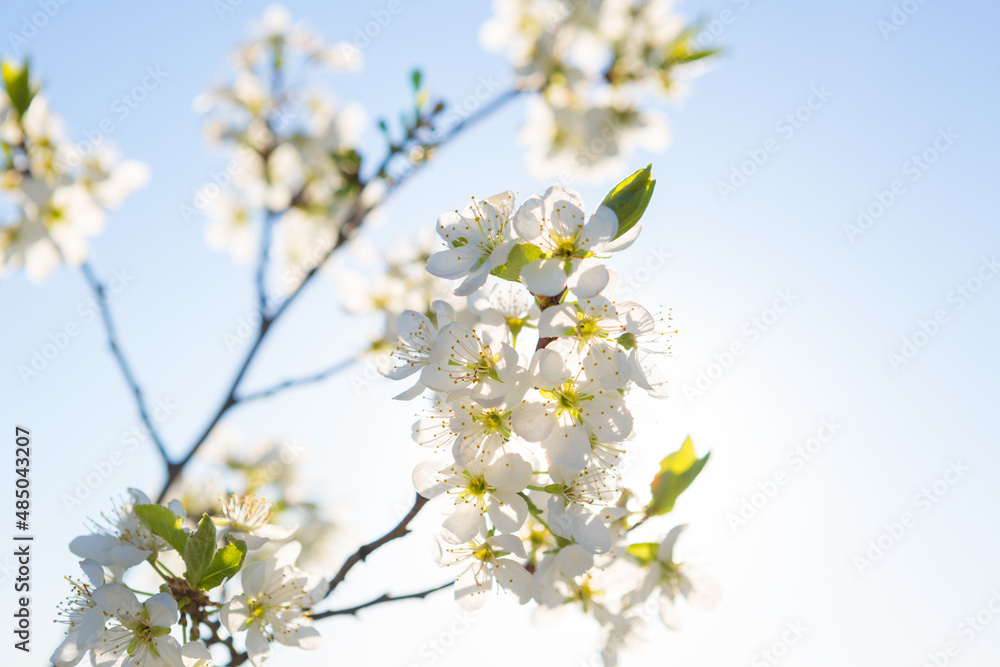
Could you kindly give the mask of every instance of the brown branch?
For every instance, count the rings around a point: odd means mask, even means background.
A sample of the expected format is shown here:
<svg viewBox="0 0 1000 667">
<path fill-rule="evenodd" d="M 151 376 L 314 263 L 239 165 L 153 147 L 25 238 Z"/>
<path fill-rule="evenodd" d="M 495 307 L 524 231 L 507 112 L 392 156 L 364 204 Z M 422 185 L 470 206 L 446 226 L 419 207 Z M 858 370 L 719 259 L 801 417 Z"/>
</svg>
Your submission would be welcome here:
<svg viewBox="0 0 1000 667">
<path fill-rule="evenodd" d="M 257 400 L 271 396 L 284 390 L 290 388 L 319 382 L 347 368 L 356 361 L 356 357 L 351 357 L 335 364 L 320 372 L 307 376 L 286 380 L 271 387 L 238 396 L 236 400 L 239 405 L 250 401 Z"/>
<path fill-rule="evenodd" d="M 408 525 L 428 501 L 428 499 L 416 493 L 415 501 L 411 509 L 395 527 L 379 538 L 358 548 L 344 563 L 336 574 L 331 580 L 326 594 L 321 599 L 328 597 L 345 578 L 350 570 L 357 564 L 363 561 L 373 552 L 389 542 L 407 535 L 410 531 Z"/>
<path fill-rule="evenodd" d="M 332 610 L 317 613 L 312 616 L 313 620 L 319 620 L 330 617 L 340 615 L 349 615 L 356 616 L 358 612 L 366 608 L 389 602 L 400 601 L 410 599 L 422 599 L 436 592 L 452 587 L 456 583 L 453 581 L 449 581 L 436 587 L 415 593 L 412 593 L 404 595 L 394 596 L 387 593 L 367 602 L 346 609 Z"/>
<path fill-rule="evenodd" d="M 88 263 L 84 262 L 81 266 L 82 271 L 96 297 L 105 330 L 109 346 L 119 366 L 125 380 L 133 394 L 142 420 L 150 436 L 165 464 L 170 465 L 170 459 L 168 453 L 151 416 L 142 390 L 120 345 L 107 301 L 105 288 Z"/>
<path fill-rule="evenodd" d="M 394 596 L 387 593 L 367 602 L 349 608 L 336 610 L 330 610 L 311 615 L 314 621 L 341 615 L 357 616 L 358 612 L 367 608 L 386 603 L 414 599 L 422 599 L 434 593 L 454 586 L 455 581 L 449 581 L 436 587 L 415 593 Z M 246 651 L 236 651 L 233 647 L 232 637 L 225 640 L 220 639 L 216 642 L 224 645 L 230 650 L 230 661 L 226 667 L 237 667 L 248 660 L 248 655 Z"/>
</svg>

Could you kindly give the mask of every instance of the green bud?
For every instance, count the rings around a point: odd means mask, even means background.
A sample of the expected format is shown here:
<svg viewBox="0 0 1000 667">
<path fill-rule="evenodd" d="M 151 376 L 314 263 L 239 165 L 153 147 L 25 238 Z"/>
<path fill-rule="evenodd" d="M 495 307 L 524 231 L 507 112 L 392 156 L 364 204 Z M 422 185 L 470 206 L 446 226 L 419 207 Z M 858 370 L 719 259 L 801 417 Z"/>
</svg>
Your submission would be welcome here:
<svg viewBox="0 0 1000 667">
<path fill-rule="evenodd" d="M 608 207 L 616 214 L 619 224 L 615 238 L 619 238 L 633 227 L 639 220 L 645 211 L 651 198 L 655 184 L 655 180 L 651 179 L 651 164 L 645 168 L 634 173 L 613 188 L 602 201 L 602 205 Z"/>
<path fill-rule="evenodd" d="M 37 88 L 32 90 L 30 78 L 29 63 L 26 57 L 21 67 L 10 61 L 4 61 L 0 67 L 4 85 L 12 106 L 17 112 L 19 118 L 23 117 L 37 92 Z"/>
</svg>

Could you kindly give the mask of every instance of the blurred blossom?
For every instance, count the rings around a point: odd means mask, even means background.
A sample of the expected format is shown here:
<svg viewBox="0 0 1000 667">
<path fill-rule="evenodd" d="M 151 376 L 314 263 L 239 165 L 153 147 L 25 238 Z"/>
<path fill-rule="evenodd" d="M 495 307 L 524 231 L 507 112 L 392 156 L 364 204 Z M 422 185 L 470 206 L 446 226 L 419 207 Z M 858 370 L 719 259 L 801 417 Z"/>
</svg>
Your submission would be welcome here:
<svg viewBox="0 0 1000 667">
<path fill-rule="evenodd" d="M 677 94 L 679 81 L 698 72 L 693 66 L 713 52 L 698 50 L 692 41 L 693 33 L 668 0 L 622 0 L 567 2 L 556 0 L 494 0 L 494 16 L 480 28 L 480 41 L 486 49 L 505 53 L 516 71 L 521 89 L 539 93 L 532 101 L 519 139 L 528 147 L 528 169 L 539 179 L 603 181 L 624 168 L 623 159 L 639 148 L 655 152 L 665 150 L 669 134 L 663 114 L 650 104 L 650 98 Z"/>
<path fill-rule="evenodd" d="M 360 66 L 360 53 L 341 45 L 329 45 L 306 26 L 292 22 L 286 9 L 274 4 L 267 9 L 262 20 L 251 32 L 252 38 L 235 52 L 233 73 L 229 82 L 216 86 L 195 100 L 195 110 L 206 114 L 205 137 L 234 151 L 240 167 L 230 181 L 216 186 L 241 192 L 213 196 L 204 207 L 210 221 L 205 236 L 211 247 L 230 250 L 235 260 L 251 257 L 263 224 L 273 224 L 276 242 L 273 254 L 282 265 L 281 274 L 299 276 L 315 266 L 322 257 L 322 243 L 332 243 L 349 209 L 358 203 L 363 188 L 359 176 L 361 158 L 355 149 L 368 122 L 365 110 L 358 104 L 341 105 L 317 85 L 324 71 L 350 71 Z"/>
<path fill-rule="evenodd" d="M 87 259 L 90 239 L 102 232 L 105 222 L 105 210 L 119 207 L 130 194 L 148 183 L 149 168 L 136 160 L 121 161 L 116 150 L 105 142 L 96 147 L 84 142 L 77 147 L 64 136 L 62 120 L 49 107 L 46 99 L 38 90 L 25 66 L 5 62 L 5 67 L 23 72 L 33 93 L 22 113 L 14 106 L 6 93 L 0 101 L 0 142 L 4 155 L 0 177 L 0 201 L 3 207 L 0 216 L 0 276 L 24 266 L 28 278 L 39 283 L 61 262 L 78 267 Z"/>
</svg>

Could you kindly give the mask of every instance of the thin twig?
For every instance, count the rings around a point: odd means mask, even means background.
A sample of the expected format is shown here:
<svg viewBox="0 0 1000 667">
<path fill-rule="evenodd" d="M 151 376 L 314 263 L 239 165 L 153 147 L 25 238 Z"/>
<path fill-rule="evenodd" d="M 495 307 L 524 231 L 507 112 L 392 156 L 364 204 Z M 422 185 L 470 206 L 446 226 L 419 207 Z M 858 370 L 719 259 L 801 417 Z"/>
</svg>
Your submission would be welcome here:
<svg viewBox="0 0 1000 667">
<path fill-rule="evenodd" d="M 454 586 L 455 581 L 449 581 L 443 584 L 433 588 L 418 592 L 404 595 L 394 596 L 387 593 L 369 601 L 350 608 L 320 612 L 311 616 L 314 621 L 340 615 L 349 615 L 356 616 L 358 612 L 366 608 L 386 603 L 412 599 L 422 599 L 434 593 Z M 231 637 L 225 641 L 221 640 L 217 642 L 226 645 L 230 652 L 230 661 L 227 667 L 237 667 L 248 660 L 247 651 L 239 652 L 233 648 Z"/>
<path fill-rule="evenodd" d="M 347 368 L 355 362 L 356 358 L 352 357 L 341 361 L 320 372 L 307 376 L 286 380 L 269 388 L 241 395 L 236 398 L 236 404 L 243 404 L 255 400 L 266 398 L 289 388 L 311 384 L 321 381 Z"/>
<path fill-rule="evenodd" d="M 105 296 L 106 292 L 104 286 L 97 277 L 89 264 L 85 262 L 81 265 L 82 271 L 95 295 L 98 303 L 110 348 L 119 365 L 121 371 L 134 396 L 141 418 L 149 432 L 150 436 L 165 464 L 169 465 L 170 459 L 146 404 L 143 392 L 135 377 L 119 343 L 117 334 Z"/>
<path fill-rule="evenodd" d="M 357 564 L 364 561 L 370 554 L 382 546 L 396 539 L 403 537 L 410 532 L 408 525 L 428 501 L 428 499 L 416 493 L 414 504 L 405 517 L 392 529 L 381 537 L 358 548 L 344 563 L 340 569 L 331 580 L 327 592 L 322 598 L 329 596 L 339 584 L 343 582 L 350 570 Z"/>
<path fill-rule="evenodd" d="M 367 602 L 346 609 L 332 610 L 317 613 L 312 616 L 313 620 L 318 620 L 339 615 L 349 615 L 356 616 L 359 611 L 363 609 L 385 603 L 410 599 L 422 599 L 436 592 L 452 587 L 456 582 L 452 580 L 433 588 L 415 593 L 395 596 L 387 593 Z"/>
<path fill-rule="evenodd" d="M 256 274 L 256 282 L 258 301 L 258 309 L 262 318 L 266 316 L 268 298 L 266 286 L 266 277 L 270 256 L 271 234 L 273 226 L 280 215 L 276 212 L 268 209 L 266 213 L 262 224 L 260 258 Z"/>
</svg>

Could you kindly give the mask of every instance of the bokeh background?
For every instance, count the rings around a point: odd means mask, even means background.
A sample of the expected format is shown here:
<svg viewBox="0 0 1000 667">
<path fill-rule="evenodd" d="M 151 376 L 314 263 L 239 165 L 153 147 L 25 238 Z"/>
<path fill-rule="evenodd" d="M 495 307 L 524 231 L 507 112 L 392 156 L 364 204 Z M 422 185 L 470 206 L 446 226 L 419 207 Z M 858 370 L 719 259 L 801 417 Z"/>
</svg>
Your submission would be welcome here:
<svg viewBox="0 0 1000 667">
<path fill-rule="evenodd" d="M 727 49 L 684 99 L 668 108 L 674 137 L 668 153 L 633 155 L 635 168 L 652 161 L 658 183 L 641 242 L 612 260 L 643 302 L 671 307 L 678 324 L 673 398 L 648 404 L 637 423 L 635 480 L 651 477 L 657 460 L 689 435 L 713 460 L 670 518 L 690 522 L 698 562 L 721 580 L 725 595 L 716 611 L 685 613 L 686 629 L 673 634 L 654 622 L 621 664 L 720 665 L 991 664 L 1000 650 L 1000 597 L 997 428 L 1000 279 L 984 280 L 1000 246 L 996 206 L 999 6 L 992 2 L 691 0 L 679 9 L 707 23 L 700 43 Z M 186 225 L 178 209 L 227 157 L 205 146 L 191 100 L 226 73 L 225 59 L 266 4 L 245 0 L 220 18 L 212 4 L 68 3 L 25 47 L 71 132 L 97 127 L 115 101 L 158 65 L 168 76 L 112 133 L 123 154 L 149 163 L 154 181 L 110 216 L 108 228 L 93 244 L 93 261 L 105 277 L 123 269 L 135 279 L 111 303 L 123 343 L 150 398 L 178 406 L 160 427 L 173 452 L 183 451 L 217 404 L 241 356 L 223 341 L 254 308 L 251 272 L 205 246 L 201 217 Z M 155 491 L 162 477 L 150 442 L 136 448 L 91 497 L 68 509 L 63 499 L 140 421 L 96 320 L 84 321 L 79 307 L 90 294 L 79 273 L 62 267 L 41 287 L 18 275 L 0 282 L 0 409 L 6 429 L 21 424 L 34 432 L 34 651 L 27 657 L 3 642 L 2 655 L 16 664 L 44 664 L 61 631 L 50 621 L 76 563 L 67 543 L 130 485 Z M 385 530 L 410 503 L 410 468 L 419 455 L 408 436 L 414 405 L 388 401 L 396 388 L 359 365 L 325 383 L 232 413 L 229 423 L 251 443 L 271 436 L 305 445 L 305 487 L 334 509 L 344 552 Z M 269 664 L 487 665 L 514 664 L 588 665 L 599 646 L 595 623 L 571 614 L 540 618 L 500 597 L 468 618 L 446 594 L 323 621 L 324 649 L 315 654 L 280 650 Z M 338 99 L 365 103 L 373 118 L 393 116 L 408 103 L 408 72 L 420 65 L 434 94 L 457 103 L 471 97 L 484 78 L 507 76 L 506 61 L 479 48 L 476 31 L 490 13 L 487 3 L 402 1 L 403 10 L 364 49 L 365 69 L 335 80 Z M 548 187 L 528 177 L 515 136 L 525 113 L 520 100 L 441 151 L 437 163 L 406 184 L 363 240 L 382 249 L 418 233 L 466 197 L 514 189 L 523 197 Z M 250 388 L 321 368 L 354 352 L 366 328 L 343 312 L 332 279 L 315 282 L 271 338 L 249 379 Z M 433 517 L 422 517 L 417 533 L 377 553 L 338 590 L 337 606 L 446 580 L 429 558 Z M 349 40 L 386 3 L 288 0 L 288 8 L 332 40 Z M 24 383 L 16 368 L 72 321 L 83 329 L 39 376 Z M 906 188 L 860 236 L 844 230 L 898 178 Z M 771 139 L 777 148 L 737 191 L 722 196 L 719 185 Z M 16 56 L 6 37 L 39 8 L 34 1 L 10 0 L 0 18 L 5 53 Z M 953 140 L 924 171 L 909 164 L 949 131 Z M 762 653 L 785 639 L 788 623 L 804 629 L 779 660 Z M 793 126 L 781 123 L 817 91 L 827 97 Z M 2 558 L 2 610 L 12 609 L 11 559 Z M 930 336 L 914 335 L 941 309 L 948 320 Z M 920 345 L 905 363 L 893 365 L 889 353 L 901 354 L 905 338 Z M 579 187 L 587 204 L 599 201 L 609 185 Z M 832 430 L 807 461 L 795 449 Z M 373 130 L 364 145 L 377 156 L 382 144 Z M 782 314 L 769 311 L 782 294 L 792 303 Z M 908 511 L 914 518 L 901 532 L 892 528 Z M 724 354 L 735 342 L 744 347 L 729 363 Z"/>
</svg>

